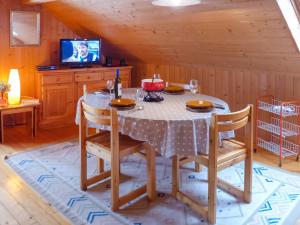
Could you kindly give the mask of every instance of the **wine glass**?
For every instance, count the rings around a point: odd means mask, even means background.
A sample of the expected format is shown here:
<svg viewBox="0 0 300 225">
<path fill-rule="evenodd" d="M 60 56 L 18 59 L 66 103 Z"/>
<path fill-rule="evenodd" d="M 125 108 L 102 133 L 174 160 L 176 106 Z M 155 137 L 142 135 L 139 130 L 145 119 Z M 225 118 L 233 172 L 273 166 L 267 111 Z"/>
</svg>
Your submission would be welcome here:
<svg viewBox="0 0 300 225">
<path fill-rule="evenodd" d="M 142 89 L 140 88 L 139 87 L 136 91 L 136 96 L 135 97 L 137 102 L 139 103 L 143 101 L 144 97 L 144 93 Z"/>
<path fill-rule="evenodd" d="M 107 80 L 106 85 L 106 86 L 109 91 L 110 97 L 111 97 L 114 84 L 113 85 L 113 80 Z"/>
<path fill-rule="evenodd" d="M 198 91 L 198 80 L 190 80 L 190 89 L 192 93 L 196 94 Z"/>
<path fill-rule="evenodd" d="M 153 79 L 160 79 L 160 74 L 154 74 L 153 77 Z"/>
</svg>

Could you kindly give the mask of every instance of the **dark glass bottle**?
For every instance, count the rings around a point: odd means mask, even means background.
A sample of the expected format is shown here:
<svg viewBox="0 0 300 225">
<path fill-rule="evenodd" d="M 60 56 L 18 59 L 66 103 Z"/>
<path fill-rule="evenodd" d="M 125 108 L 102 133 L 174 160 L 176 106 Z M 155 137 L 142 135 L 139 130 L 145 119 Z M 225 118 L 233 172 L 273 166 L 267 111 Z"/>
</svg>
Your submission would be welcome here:
<svg viewBox="0 0 300 225">
<path fill-rule="evenodd" d="M 118 68 L 116 71 L 116 74 L 114 86 L 115 97 L 116 99 L 121 98 L 122 94 L 122 85 L 120 75 L 120 71 Z"/>
</svg>

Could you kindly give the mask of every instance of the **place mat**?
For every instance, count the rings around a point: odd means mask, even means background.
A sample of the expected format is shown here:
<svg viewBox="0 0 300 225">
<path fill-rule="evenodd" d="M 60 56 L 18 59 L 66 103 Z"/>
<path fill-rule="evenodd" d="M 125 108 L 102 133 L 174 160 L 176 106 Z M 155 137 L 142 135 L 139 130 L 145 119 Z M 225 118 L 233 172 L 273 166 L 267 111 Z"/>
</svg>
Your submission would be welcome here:
<svg viewBox="0 0 300 225">
<path fill-rule="evenodd" d="M 184 89 L 183 91 L 171 92 L 163 90 L 162 92 L 165 94 L 172 95 L 180 95 L 185 94 L 185 93 Z"/>
<path fill-rule="evenodd" d="M 214 108 L 222 109 L 225 110 L 226 109 L 223 105 L 215 103 L 213 104 Z"/>
<path fill-rule="evenodd" d="M 109 105 L 110 106 L 118 110 L 118 111 L 122 111 L 131 110 L 135 108 L 136 104 L 131 105 L 127 106 L 118 106 L 112 105 L 110 102 Z"/>
</svg>

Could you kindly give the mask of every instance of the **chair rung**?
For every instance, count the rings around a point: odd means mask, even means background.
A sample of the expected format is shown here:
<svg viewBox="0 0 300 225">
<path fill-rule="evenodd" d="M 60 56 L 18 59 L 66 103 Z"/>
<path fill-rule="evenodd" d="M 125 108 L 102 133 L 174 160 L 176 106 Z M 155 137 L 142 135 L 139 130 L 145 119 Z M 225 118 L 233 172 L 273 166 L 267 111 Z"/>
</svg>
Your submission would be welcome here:
<svg viewBox="0 0 300 225">
<path fill-rule="evenodd" d="M 147 191 L 147 187 L 148 186 L 144 185 L 135 190 L 121 197 L 120 197 L 119 201 L 119 205 L 121 206 L 129 202 L 130 201 L 135 199 L 143 194 L 145 194 Z"/>
<path fill-rule="evenodd" d="M 240 150 L 235 150 L 228 153 L 222 154 L 218 157 L 218 161 L 217 159 L 218 164 L 222 164 L 222 163 L 238 157 L 242 155 L 245 155 L 246 153 L 246 149 L 242 149 Z"/>
<path fill-rule="evenodd" d="M 110 162 L 111 160 L 111 152 L 109 150 L 102 148 L 100 148 L 94 144 L 90 142 L 87 142 L 87 144 L 86 148 L 87 152 L 98 157 L 99 158 L 103 159 Z"/>
<path fill-rule="evenodd" d="M 236 164 L 246 159 L 246 155 L 244 154 L 245 155 L 241 155 L 235 158 L 229 160 L 217 165 L 217 167 L 218 171 L 222 170 L 228 167 Z"/>
<path fill-rule="evenodd" d="M 217 186 L 224 191 L 240 199 L 243 199 L 244 194 L 243 190 L 239 189 L 240 188 L 235 187 L 227 182 L 219 178 L 218 178 L 217 182 Z"/>
<path fill-rule="evenodd" d="M 88 141 L 97 137 L 105 136 L 102 134 L 104 133 L 98 133 L 91 135 L 87 137 L 86 136 L 86 141 Z"/>
<path fill-rule="evenodd" d="M 87 179 L 87 186 L 89 186 L 105 179 L 111 176 L 111 171 L 108 171 L 104 172 L 99 175 L 97 175 Z"/>
<path fill-rule="evenodd" d="M 191 157 L 193 156 L 189 157 L 183 157 L 179 159 L 179 165 L 181 166 L 191 162 L 195 161 L 195 157 Z"/>
<path fill-rule="evenodd" d="M 141 150 L 141 146 L 139 145 L 135 145 L 137 146 L 132 146 L 125 149 L 126 150 L 121 150 L 120 153 L 120 158 L 122 158 L 129 155 L 139 152 Z"/>
<path fill-rule="evenodd" d="M 201 203 L 198 202 L 192 199 L 188 196 L 182 192 L 180 191 L 179 190 L 176 194 L 176 198 L 184 203 L 188 205 L 194 210 L 198 213 L 205 219 L 209 218 L 208 217 L 208 207 L 201 206 Z"/>
<path fill-rule="evenodd" d="M 141 158 L 145 160 L 146 160 L 146 154 L 142 152 L 136 152 L 135 154 Z"/>
</svg>

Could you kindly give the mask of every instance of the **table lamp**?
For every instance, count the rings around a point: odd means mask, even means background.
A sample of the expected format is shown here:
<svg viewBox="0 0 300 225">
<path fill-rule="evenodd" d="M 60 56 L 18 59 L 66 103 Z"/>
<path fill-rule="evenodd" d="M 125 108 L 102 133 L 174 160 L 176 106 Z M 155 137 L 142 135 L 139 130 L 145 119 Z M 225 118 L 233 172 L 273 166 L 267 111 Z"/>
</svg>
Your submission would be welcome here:
<svg viewBox="0 0 300 225">
<path fill-rule="evenodd" d="M 10 84 L 10 90 L 8 93 L 8 100 L 9 104 L 13 105 L 15 104 L 19 104 L 20 102 L 20 80 L 19 73 L 18 69 L 11 69 L 10 71 L 8 83 Z"/>
</svg>

